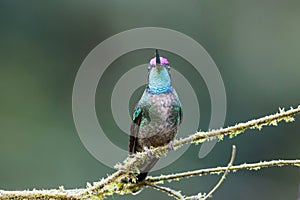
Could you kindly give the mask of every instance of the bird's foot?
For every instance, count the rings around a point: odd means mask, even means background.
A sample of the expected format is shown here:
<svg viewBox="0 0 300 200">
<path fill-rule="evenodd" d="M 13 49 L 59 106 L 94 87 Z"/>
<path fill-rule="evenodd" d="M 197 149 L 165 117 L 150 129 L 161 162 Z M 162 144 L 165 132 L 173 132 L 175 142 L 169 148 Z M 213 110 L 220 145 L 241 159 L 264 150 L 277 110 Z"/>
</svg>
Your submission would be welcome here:
<svg viewBox="0 0 300 200">
<path fill-rule="evenodd" d="M 134 158 L 135 156 L 135 154 L 134 153 L 130 153 L 129 156 L 130 158 Z"/>
<path fill-rule="evenodd" d="M 150 158 L 153 154 L 152 152 L 148 147 L 144 146 L 143 148 L 147 153 Z"/>
<path fill-rule="evenodd" d="M 168 144 L 168 146 L 170 150 L 174 150 L 174 143 L 172 139 Z"/>
</svg>

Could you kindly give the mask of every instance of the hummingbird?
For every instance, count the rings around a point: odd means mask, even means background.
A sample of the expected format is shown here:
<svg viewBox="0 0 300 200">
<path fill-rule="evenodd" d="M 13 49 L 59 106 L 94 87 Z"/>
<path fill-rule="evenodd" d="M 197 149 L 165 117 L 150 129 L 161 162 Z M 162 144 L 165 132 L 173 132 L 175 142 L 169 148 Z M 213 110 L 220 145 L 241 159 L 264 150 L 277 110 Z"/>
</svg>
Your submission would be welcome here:
<svg viewBox="0 0 300 200">
<path fill-rule="evenodd" d="M 168 144 L 170 149 L 174 149 L 173 142 L 179 126 L 182 121 L 182 106 L 176 91 L 172 86 L 169 61 L 167 59 L 159 56 L 158 50 L 156 50 L 154 58 L 150 60 L 148 68 L 148 83 L 140 99 L 137 103 L 134 110 L 130 130 L 129 151 L 130 155 L 139 152 L 146 151 L 150 158 L 152 154 L 150 147 L 156 147 L 166 145 Z M 140 173 L 136 177 L 138 182 L 142 181 L 146 178 L 148 173 L 154 166 L 157 162 L 159 158 L 152 158 L 146 161 L 139 168 Z"/>
</svg>

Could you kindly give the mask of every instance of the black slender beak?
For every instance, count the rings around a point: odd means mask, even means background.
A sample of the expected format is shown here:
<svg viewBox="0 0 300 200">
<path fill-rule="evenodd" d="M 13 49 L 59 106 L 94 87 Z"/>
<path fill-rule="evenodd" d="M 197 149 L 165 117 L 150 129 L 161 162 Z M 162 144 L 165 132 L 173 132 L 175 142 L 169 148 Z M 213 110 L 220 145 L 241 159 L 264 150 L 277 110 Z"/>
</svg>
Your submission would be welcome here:
<svg viewBox="0 0 300 200">
<path fill-rule="evenodd" d="M 157 65 L 161 64 L 160 59 L 160 58 L 157 48 L 155 52 L 156 60 L 156 65 Z"/>
</svg>

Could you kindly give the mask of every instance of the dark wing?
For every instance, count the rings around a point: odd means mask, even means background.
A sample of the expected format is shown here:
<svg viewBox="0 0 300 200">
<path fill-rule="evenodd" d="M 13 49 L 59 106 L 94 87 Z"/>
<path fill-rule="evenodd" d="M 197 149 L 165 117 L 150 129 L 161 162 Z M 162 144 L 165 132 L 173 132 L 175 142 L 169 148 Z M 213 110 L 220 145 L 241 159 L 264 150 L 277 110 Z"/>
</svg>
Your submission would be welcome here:
<svg viewBox="0 0 300 200">
<path fill-rule="evenodd" d="M 183 116 L 182 107 L 180 104 L 179 115 L 179 126 L 182 122 L 183 120 Z"/>
<path fill-rule="evenodd" d="M 133 114 L 133 120 L 131 124 L 130 131 L 129 149 L 129 153 L 132 154 L 136 152 L 137 150 L 136 151 L 138 136 L 139 128 L 140 126 L 143 114 L 145 114 L 145 108 L 141 108 L 139 104 L 138 103 Z M 145 162 L 140 166 L 139 165 L 140 174 L 137 175 L 137 181 L 142 181 L 146 178 L 148 173 L 158 161 L 158 158 L 150 158 L 152 159 L 148 160 Z"/>
<path fill-rule="evenodd" d="M 175 89 L 173 89 L 173 93 L 175 97 L 174 112 L 175 110 L 174 114 L 176 115 L 177 121 L 179 125 L 182 123 L 183 117 L 182 106 L 180 101 L 178 97 L 178 95 Z"/>
<path fill-rule="evenodd" d="M 142 109 L 137 103 L 137 107 L 136 105 L 133 115 L 133 120 L 130 127 L 130 132 L 129 149 L 129 153 L 132 154 L 136 152 L 136 148 L 138 136 L 139 128 L 141 122 L 142 116 Z"/>
</svg>

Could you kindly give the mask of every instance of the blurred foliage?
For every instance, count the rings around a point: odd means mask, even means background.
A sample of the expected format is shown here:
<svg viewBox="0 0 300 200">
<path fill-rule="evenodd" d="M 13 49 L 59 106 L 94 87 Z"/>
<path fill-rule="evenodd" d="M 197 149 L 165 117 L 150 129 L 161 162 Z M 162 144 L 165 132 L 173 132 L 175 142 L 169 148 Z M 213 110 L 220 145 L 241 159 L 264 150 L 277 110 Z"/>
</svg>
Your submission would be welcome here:
<svg viewBox="0 0 300 200">
<path fill-rule="evenodd" d="M 300 47 L 300 1 L 295 0 L 237 1 L 178 1 L 101 1 L 90 0 L 84 1 L 73 0 L 40 2 L 36 0 L 22 1 L 1 0 L 0 5 L 0 183 L 0 189 L 53 188 L 63 184 L 67 188 L 83 187 L 87 181 L 95 181 L 113 171 L 93 158 L 81 143 L 75 128 L 72 115 L 72 88 L 76 73 L 87 54 L 97 45 L 109 37 L 122 31 L 138 27 L 152 26 L 170 28 L 188 35 L 204 46 L 219 67 L 226 88 L 228 104 L 225 126 L 274 112 L 279 107 L 297 106 L 300 101 L 299 85 L 300 61 L 299 57 Z M 236 144 L 238 150 L 236 163 L 248 162 L 281 158 L 299 158 L 299 142 L 300 138 L 299 117 L 296 117 L 296 122 L 291 124 L 282 124 L 276 128 L 272 127 L 263 129 L 262 133 L 242 135 L 232 140 L 226 140 L 217 144 L 213 151 L 204 159 L 198 160 L 199 146 L 193 146 L 178 160 L 173 165 L 152 174 L 166 173 L 219 165 L 225 165 L 230 155 L 231 144 Z M 215 195 L 215 199 L 297 199 L 300 176 L 296 168 L 285 167 L 252 172 L 247 171 L 229 175 L 224 183 Z M 173 188 L 183 190 L 186 194 L 209 191 L 219 177 L 207 176 L 199 178 L 194 178 L 173 184 Z M 115 197 L 113 199 L 166 199 L 165 195 L 147 188 L 137 196 Z M 128 68 L 147 61 L 150 51 L 137 51 L 128 56 L 137 60 L 127 59 L 124 65 Z M 200 129 L 207 129 L 210 110 L 202 107 Z M 208 93 L 203 85 L 199 85 L 204 96 L 201 105 L 209 106 Z M 127 141 L 120 141 L 117 133 L 109 137 L 121 146 L 126 147 Z M 112 69 L 106 79 L 114 78 Z M 97 94 L 97 99 L 106 94 Z M 100 109 L 102 101 L 96 105 Z"/>
</svg>

